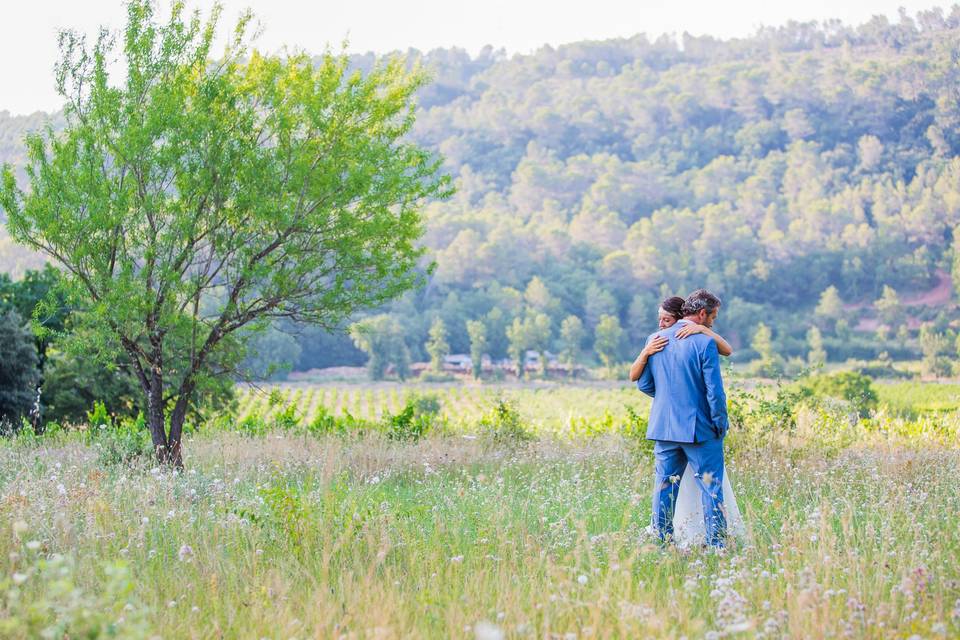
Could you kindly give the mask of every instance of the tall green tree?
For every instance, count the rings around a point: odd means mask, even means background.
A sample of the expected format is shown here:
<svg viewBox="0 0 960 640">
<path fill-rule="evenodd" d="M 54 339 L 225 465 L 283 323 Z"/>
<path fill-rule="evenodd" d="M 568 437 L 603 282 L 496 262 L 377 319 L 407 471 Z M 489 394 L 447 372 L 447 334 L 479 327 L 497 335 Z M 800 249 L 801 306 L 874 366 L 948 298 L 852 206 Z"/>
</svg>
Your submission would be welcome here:
<svg viewBox="0 0 960 640">
<path fill-rule="evenodd" d="M 824 345 L 824 341 L 820 330 L 816 327 L 811 327 L 806 334 L 808 348 L 807 361 L 811 366 L 820 365 L 825 363 L 827 359 L 827 354 Z"/>
<path fill-rule="evenodd" d="M 430 328 L 428 340 L 425 346 L 426 350 L 430 357 L 430 365 L 433 371 L 438 372 L 442 372 L 444 359 L 450 352 L 447 330 L 444 321 L 439 317 L 434 320 Z"/>
<path fill-rule="evenodd" d="M 548 366 L 547 351 L 552 335 L 552 323 L 550 318 L 546 313 L 536 312 L 528 315 L 525 321 L 529 325 L 527 331 L 530 341 L 530 347 L 538 352 L 541 375 L 546 376 Z"/>
<path fill-rule="evenodd" d="M 482 358 L 487 346 L 487 328 L 485 323 L 481 320 L 467 320 L 466 326 L 470 342 L 470 349 L 472 372 L 475 379 L 480 380 L 482 373 Z"/>
<path fill-rule="evenodd" d="M 35 348 L 37 353 L 36 361 L 38 369 L 37 390 L 34 395 L 35 399 L 43 399 L 41 391 L 44 386 L 49 352 L 54 340 L 65 331 L 70 313 L 61 285 L 62 274 L 48 262 L 42 270 L 27 270 L 21 279 L 15 280 L 7 274 L 0 274 L 0 307 L 7 310 L 14 310 L 23 320 L 32 324 Z M 45 402 L 30 413 L 33 428 L 38 432 L 41 428 Z"/>
<path fill-rule="evenodd" d="M 585 336 L 585 332 L 583 324 L 579 317 L 570 315 L 563 320 L 560 330 L 560 335 L 563 346 L 561 354 L 562 360 L 572 371 L 580 355 L 582 343 Z"/>
<path fill-rule="evenodd" d="M 884 285 L 881 297 L 874 303 L 881 321 L 885 324 L 892 330 L 896 330 L 903 321 L 904 313 L 898 296 L 895 290 L 888 285 Z"/>
<path fill-rule="evenodd" d="M 410 354 L 405 341 L 402 327 L 396 318 L 388 314 L 378 314 L 350 324 L 349 333 L 356 347 L 368 355 L 367 369 L 373 381 L 385 379 L 388 367 L 393 366 L 400 378 L 404 379 L 409 372 Z"/>
<path fill-rule="evenodd" d="M 508 342 L 508 354 L 518 378 L 524 377 L 525 354 L 530 343 L 530 339 L 528 333 L 528 326 L 521 317 L 516 317 L 513 321 L 506 329 L 506 335 Z"/>
<path fill-rule="evenodd" d="M 618 358 L 622 344 L 623 332 L 619 320 L 616 316 L 606 314 L 601 316 L 595 330 L 595 338 L 594 347 L 598 354 L 601 360 L 607 368 L 611 368 Z"/>
<path fill-rule="evenodd" d="M 5 307 L 14 309 L 24 320 L 32 322 L 36 328 L 35 337 L 40 369 L 43 370 L 49 348 L 56 336 L 64 331 L 70 311 L 61 289 L 62 273 L 48 262 L 42 270 L 27 270 L 21 280 L 14 280 L 7 274 L 0 274 L 0 303 Z"/>
<path fill-rule="evenodd" d="M 821 327 L 831 331 L 835 328 L 837 321 L 843 316 L 843 304 L 837 288 L 833 284 L 824 290 L 821 294 L 817 305 L 814 310 L 814 314 Z"/>
<path fill-rule="evenodd" d="M 937 377 L 944 377 L 950 375 L 952 370 L 951 352 L 955 337 L 938 331 L 931 324 L 927 323 L 922 326 L 919 333 L 919 339 L 922 353 L 921 368 L 925 375 Z"/>
<path fill-rule="evenodd" d="M 766 324 L 761 322 L 757 327 L 751 342 L 751 348 L 756 351 L 759 357 L 753 364 L 753 371 L 758 375 L 772 377 L 782 375 L 784 367 L 784 358 L 774 349 L 772 331 Z"/>
<path fill-rule="evenodd" d="M 61 56 L 56 68 L 57 89 L 65 102 L 65 129 L 27 138 L 27 190 L 19 188 L 12 167 L 3 168 L 0 201 L 14 239 L 53 258 L 64 268 L 71 298 L 83 302 L 78 318 L 94 338 L 81 346 L 107 360 L 126 353 L 143 392 L 153 444 L 160 461 L 181 466 L 181 433 L 193 394 L 207 377 L 231 374 L 243 352 L 243 328 L 263 327 L 273 319 L 286 318 L 333 328 L 359 309 L 379 305 L 418 284 L 422 278 L 416 268 L 423 251 L 416 245 L 424 230 L 419 210 L 424 199 L 448 194 L 447 182 L 439 173 L 439 159 L 405 139 L 413 123 L 413 94 L 426 83 L 424 74 L 393 59 L 364 75 L 349 72 L 347 57 L 328 54 L 315 62 L 303 54 L 268 56 L 247 48 L 249 13 L 241 19 L 221 56 L 211 54 L 221 9 L 216 8 L 208 20 L 184 14 L 183 3 L 175 2 L 166 24 L 156 19 L 150 0 L 130 0 L 122 37 L 123 80 L 109 77 L 115 39 L 104 30 L 90 48 L 76 32 L 61 33 Z"/>
<path fill-rule="evenodd" d="M 10 309 L 0 313 L 0 360 L 3 364 L 0 368 L 0 432 L 5 433 L 19 429 L 22 420 L 34 410 L 37 399 L 36 391 L 39 380 L 39 372 L 36 352 L 32 333 L 16 310 Z"/>
</svg>

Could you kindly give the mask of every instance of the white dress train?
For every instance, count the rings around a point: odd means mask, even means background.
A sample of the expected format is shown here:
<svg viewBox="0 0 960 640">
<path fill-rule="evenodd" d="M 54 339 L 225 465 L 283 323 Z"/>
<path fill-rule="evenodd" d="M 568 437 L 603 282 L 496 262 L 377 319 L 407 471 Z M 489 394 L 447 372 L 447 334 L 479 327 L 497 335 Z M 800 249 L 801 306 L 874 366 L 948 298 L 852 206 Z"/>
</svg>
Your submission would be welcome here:
<svg viewBox="0 0 960 640">
<path fill-rule="evenodd" d="M 694 471 L 689 462 L 680 481 L 674 516 L 674 542 L 679 547 L 686 547 L 703 544 L 706 538 L 701 491 L 694 477 Z M 735 498 L 730 481 L 729 469 L 725 469 L 722 486 L 724 511 L 726 516 L 728 536 L 743 540 L 747 540 L 747 531 Z"/>
</svg>

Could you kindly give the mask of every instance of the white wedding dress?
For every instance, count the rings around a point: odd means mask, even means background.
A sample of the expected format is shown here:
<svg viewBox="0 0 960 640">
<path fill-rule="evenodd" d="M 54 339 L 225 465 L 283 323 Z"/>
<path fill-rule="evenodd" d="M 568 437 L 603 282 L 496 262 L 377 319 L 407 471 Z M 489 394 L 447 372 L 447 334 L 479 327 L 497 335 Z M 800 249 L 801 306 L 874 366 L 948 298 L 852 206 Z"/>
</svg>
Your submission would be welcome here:
<svg viewBox="0 0 960 640">
<path fill-rule="evenodd" d="M 684 548 L 703 544 L 706 538 L 701 491 L 694 477 L 694 469 L 688 464 L 681 478 L 674 515 L 674 542 L 679 547 Z M 724 510 L 727 522 L 727 536 L 746 541 L 747 531 L 735 498 L 730 481 L 729 469 L 725 469 L 722 486 Z"/>
</svg>

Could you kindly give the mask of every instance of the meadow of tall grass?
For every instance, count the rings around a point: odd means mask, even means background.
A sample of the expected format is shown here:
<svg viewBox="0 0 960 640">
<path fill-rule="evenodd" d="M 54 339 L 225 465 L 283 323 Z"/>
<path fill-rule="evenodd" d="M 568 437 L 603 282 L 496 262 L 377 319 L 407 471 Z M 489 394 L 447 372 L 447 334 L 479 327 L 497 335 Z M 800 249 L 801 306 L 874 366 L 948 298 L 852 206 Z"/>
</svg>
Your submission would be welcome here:
<svg viewBox="0 0 960 640">
<path fill-rule="evenodd" d="M 508 404 L 489 406 L 475 423 L 451 421 L 429 401 L 423 410 L 351 431 L 334 417 L 306 420 L 295 411 L 245 430 L 227 420 L 193 432 L 185 443 L 186 471 L 176 473 L 156 467 L 148 456 L 104 456 L 108 436 L 72 431 L 7 439 L 0 446 L 0 638 L 383 638 L 406 637 L 524 638 L 653 637 L 865 638 L 958 637 L 960 633 L 960 417 L 955 413 L 895 415 L 882 409 L 866 420 L 852 416 L 835 402 L 781 410 L 774 404 L 744 409 L 730 438 L 728 467 L 750 535 L 722 552 L 660 548 L 645 532 L 650 512 L 651 456 L 630 413 L 581 418 L 590 428 L 560 436 L 534 428 Z M 435 422 L 412 429 L 418 415 Z"/>
</svg>

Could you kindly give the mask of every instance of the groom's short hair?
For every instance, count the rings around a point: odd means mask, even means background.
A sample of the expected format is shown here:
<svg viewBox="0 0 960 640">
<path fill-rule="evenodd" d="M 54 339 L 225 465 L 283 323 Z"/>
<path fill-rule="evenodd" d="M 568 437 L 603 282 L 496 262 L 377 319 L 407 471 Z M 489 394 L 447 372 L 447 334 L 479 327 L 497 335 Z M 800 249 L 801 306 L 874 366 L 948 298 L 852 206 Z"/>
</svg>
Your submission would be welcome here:
<svg viewBox="0 0 960 640">
<path fill-rule="evenodd" d="M 697 289 L 688 296 L 684 302 L 681 313 L 685 316 L 695 315 L 700 311 L 705 309 L 709 313 L 713 313 L 713 311 L 721 306 L 721 300 L 715 295 L 704 289 Z"/>
</svg>

